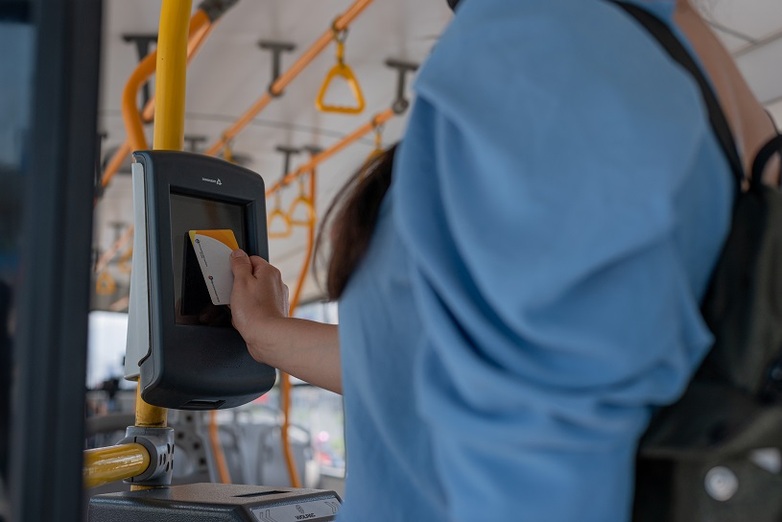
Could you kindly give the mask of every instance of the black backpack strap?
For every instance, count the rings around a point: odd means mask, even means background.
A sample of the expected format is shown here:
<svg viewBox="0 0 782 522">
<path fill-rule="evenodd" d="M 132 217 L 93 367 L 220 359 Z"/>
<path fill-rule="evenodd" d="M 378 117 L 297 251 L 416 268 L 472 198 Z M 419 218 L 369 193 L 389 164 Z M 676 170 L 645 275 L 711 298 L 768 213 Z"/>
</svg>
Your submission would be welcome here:
<svg viewBox="0 0 782 522">
<path fill-rule="evenodd" d="M 642 8 L 632 4 L 611 0 L 615 4 L 625 10 L 653 35 L 673 59 L 684 68 L 689 71 L 699 86 L 702 93 L 703 100 L 708 109 L 710 122 L 724 154 L 730 165 L 733 174 L 738 184 L 738 190 L 736 194 L 740 193 L 745 176 L 744 170 L 737 147 L 727 120 L 709 81 L 695 60 L 666 23 L 651 13 Z"/>
<path fill-rule="evenodd" d="M 782 134 L 777 134 L 774 138 L 770 139 L 760 150 L 757 154 L 752 167 L 752 180 L 760 181 L 764 170 L 767 164 L 775 154 L 780 154 L 782 157 Z M 782 170 L 781 172 L 780 180 L 782 183 Z"/>
</svg>

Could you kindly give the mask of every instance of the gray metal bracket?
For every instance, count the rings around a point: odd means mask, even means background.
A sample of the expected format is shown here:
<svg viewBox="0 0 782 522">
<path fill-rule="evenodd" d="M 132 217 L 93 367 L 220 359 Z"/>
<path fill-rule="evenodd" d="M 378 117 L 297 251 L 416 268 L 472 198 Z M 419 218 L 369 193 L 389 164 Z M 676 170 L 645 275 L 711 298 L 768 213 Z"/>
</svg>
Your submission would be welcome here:
<svg viewBox="0 0 782 522">
<path fill-rule="evenodd" d="M 145 447 L 150 457 L 150 463 L 147 469 L 141 474 L 124 481 L 127 483 L 148 486 L 171 486 L 173 473 L 174 437 L 174 429 L 169 427 L 156 428 L 132 426 L 126 428 L 126 436 L 118 444 L 138 443 Z"/>
<path fill-rule="evenodd" d="M 257 43 L 261 49 L 271 51 L 272 55 L 272 78 L 268 87 L 268 94 L 274 98 L 282 96 L 283 91 L 278 92 L 274 92 L 273 86 L 279 78 L 281 74 L 281 57 L 283 52 L 291 52 L 296 49 L 296 45 L 292 43 L 262 40 Z"/>
<path fill-rule="evenodd" d="M 406 111 L 409 106 L 409 101 L 406 96 L 407 74 L 415 71 L 419 68 L 418 64 L 390 58 L 385 61 L 385 65 L 397 71 L 397 89 L 396 98 L 392 105 L 392 109 L 396 114 L 400 114 Z"/>
</svg>

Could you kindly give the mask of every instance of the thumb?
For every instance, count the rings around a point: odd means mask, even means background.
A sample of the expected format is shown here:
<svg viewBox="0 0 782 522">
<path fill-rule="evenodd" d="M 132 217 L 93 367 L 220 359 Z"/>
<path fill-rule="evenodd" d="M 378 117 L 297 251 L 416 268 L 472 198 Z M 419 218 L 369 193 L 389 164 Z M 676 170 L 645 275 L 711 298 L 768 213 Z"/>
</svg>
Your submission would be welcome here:
<svg viewBox="0 0 782 522">
<path fill-rule="evenodd" d="M 232 272 L 235 277 L 244 277 L 252 275 L 252 263 L 248 255 L 242 249 L 237 249 L 232 252 L 230 256 L 230 261 Z"/>
</svg>

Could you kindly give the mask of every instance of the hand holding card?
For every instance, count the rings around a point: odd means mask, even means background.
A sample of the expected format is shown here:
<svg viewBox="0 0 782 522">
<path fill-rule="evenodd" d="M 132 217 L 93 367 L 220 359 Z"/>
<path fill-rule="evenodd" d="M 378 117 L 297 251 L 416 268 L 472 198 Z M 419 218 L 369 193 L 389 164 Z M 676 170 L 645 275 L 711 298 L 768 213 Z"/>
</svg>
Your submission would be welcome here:
<svg viewBox="0 0 782 522">
<path fill-rule="evenodd" d="M 217 230 L 190 230 L 189 235 L 213 305 L 226 305 L 230 303 L 230 297 L 234 279 L 231 269 L 229 256 L 231 252 L 239 248 L 238 244 L 233 231 L 229 229 L 221 229 Z"/>
</svg>

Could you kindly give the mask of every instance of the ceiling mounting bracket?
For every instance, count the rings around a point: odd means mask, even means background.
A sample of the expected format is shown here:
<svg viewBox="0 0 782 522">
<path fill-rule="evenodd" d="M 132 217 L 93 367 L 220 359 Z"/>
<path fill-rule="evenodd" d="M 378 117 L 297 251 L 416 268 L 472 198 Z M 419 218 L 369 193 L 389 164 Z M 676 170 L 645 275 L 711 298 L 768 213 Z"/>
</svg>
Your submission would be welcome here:
<svg viewBox="0 0 782 522">
<path fill-rule="evenodd" d="M 122 35 L 122 40 L 127 43 L 131 43 L 135 44 L 139 63 L 146 58 L 150 51 L 150 47 L 157 44 L 157 34 L 149 33 L 127 33 Z M 139 113 L 142 113 L 143 109 L 149 101 L 151 96 L 150 91 L 150 82 L 146 81 L 142 88 L 142 98 Z M 142 115 L 142 120 L 144 124 L 152 123 L 153 119 L 144 120 Z"/>
<path fill-rule="evenodd" d="M 284 165 L 281 179 L 284 179 L 286 175 L 290 172 L 290 160 L 292 156 L 301 153 L 302 149 L 294 147 L 281 145 L 276 147 L 276 151 L 281 152 L 284 156 Z"/>
<path fill-rule="evenodd" d="M 202 147 L 199 146 L 207 141 L 207 137 L 202 135 L 184 135 L 183 139 L 187 146 L 186 146 L 185 150 L 189 152 L 197 153 L 201 152 Z"/>
<path fill-rule="evenodd" d="M 261 49 L 271 51 L 272 55 L 272 79 L 269 85 L 268 90 L 269 95 L 274 98 L 282 96 L 283 90 L 275 91 L 273 87 L 281 75 L 281 57 L 283 52 L 291 52 L 296 49 L 296 45 L 292 43 L 264 40 L 262 40 L 257 43 Z"/>
<path fill-rule="evenodd" d="M 414 72 L 419 68 L 419 64 L 390 58 L 385 61 L 386 66 L 396 70 L 398 74 L 397 81 L 397 89 L 396 98 L 391 106 L 395 114 L 400 114 L 406 111 L 410 103 L 406 96 L 407 76 L 408 72 Z"/>
</svg>

